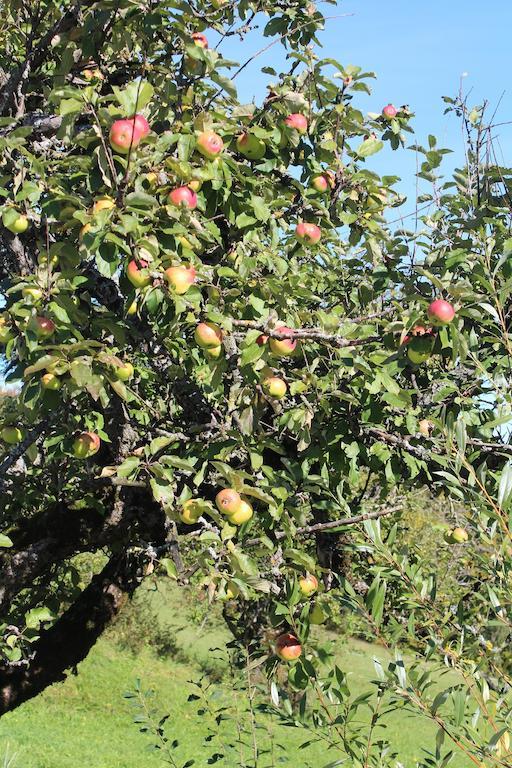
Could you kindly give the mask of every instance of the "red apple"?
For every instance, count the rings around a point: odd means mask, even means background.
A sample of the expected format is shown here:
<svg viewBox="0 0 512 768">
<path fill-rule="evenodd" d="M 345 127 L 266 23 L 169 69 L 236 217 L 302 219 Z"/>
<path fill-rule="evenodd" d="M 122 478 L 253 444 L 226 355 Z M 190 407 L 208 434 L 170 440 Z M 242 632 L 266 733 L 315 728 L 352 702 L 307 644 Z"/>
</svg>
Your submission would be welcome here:
<svg viewBox="0 0 512 768">
<path fill-rule="evenodd" d="M 34 332 L 37 337 L 41 339 L 47 338 L 53 335 L 56 329 L 54 322 L 50 319 L 42 316 L 33 316 L 29 322 L 29 329 Z"/>
<path fill-rule="evenodd" d="M 398 111 L 394 105 L 392 104 L 388 104 L 383 108 L 382 113 L 383 117 L 384 117 L 389 120 L 390 120 L 396 117 Z"/>
<path fill-rule="evenodd" d="M 207 159 L 212 160 L 219 156 L 224 147 L 224 143 L 221 137 L 213 131 L 204 131 L 198 136 L 196 146 L 197 150 Z"/>
<path fill-rule="evenodd" d="M 292 113 L 286 117 L 284 122 L 287 127 L 293 129 L 297 130 L 301 134 L 305 134 L 308 129 L 308 121 L 306 117 L 302 114 L 298 113 Z"/>
<path fill-rule="evenodd" d="M 285 661 L 293 661 L 299 658 L 302 653 L 302 647 L 297 637 L 291 633 L 286 633 L 281 635 L 276 639 L 275 648 L 275 654 Z"/>
<path fill-rule="evenodd" d="M 128 263 L 126 273 L 128 279 L 134 287 L 139 288 L 147 287 L 151 282 L 151 278 L 146 269 L 148 265 L 145 261 L 141 260 L 139 261 L 140 267 L 134 259 Z"/>
<path fill-rule="evenodd" d="M 204 49 L 208 49 L 208 41 L 206 37 L 203 33 L 199 33 L 197 32 L 192 34 L 192 39 L 195 45 Z"/>
<path fill-rule="evenodd" d="M 75 457 L 83 459 L 88 458 L 96 454 L 99 450 L 101 442 L 99 436 L 93 432 L 87 431 L 89 432 L 83 432 L 76 437 L 73 443 L 72 450 Z"/>
<path fill-rule="evenodd" d="M 262 381 L 262 388 L 266 395 L 275 399 L 282 399 L 286 395 L 287 389 L 287 383 L 282 379 L 275 376 L 269 376 Z"/>
<path fill-rule="evenodd" d="M 430 320 L 437 325 L 445 325 L 450 323 L 455 317 L 455 311 L 452 304 L 442 299 L 435 299 L 429 306 L 427 311 Z"/>
<path fill-rule="evenodd" d="M 179 265 L 177 266 L 172 266 L 165 270 L 165 275 L 168 282 L 176 294 L 181 295 L 186 293 L 190 287 L 195 282 L 196 276 L 196 271 L 194 267 L 187 267 L 183 265 Z"/>
<path fill-rule="evenodd" d="M 286 357 L 292 355 L 296 348 L 297 343 L 296 339 L 290 338 L 279 339 L 275 338 L 270 338 L 269 343 L 270 348 L 273 354 L 279 357 Z M 285 326 L 281 326 L 275 329 L 277 332 L 284 333 L 290 332 L 293 330 Z"/>
<path fill-rule="evenodd" d="M 246 131 L 237 138 L 236 146 L 239 153 L 251 160 L 260 160 L 265 156 L 266 150 L 266 145 L 263 141 L 250 133 Z"/>
<path fill-rule="evenodd" d="M 139 144 L 142 136 L 138 131 L 136 127 L 136 122 L 132 119 L 121 119 L 114 122 L 110 130 L 109 139 L 111 147 L 117 152 L 121 154 L 128 154 L 130 149 L 135 149 Z"/>
<path fill-rule="evenodd" d="M 321 240 L 321 229 L 315 224 L 307 222 L 298 222 L 296 229 L 296 238 L 302 243 L 310 245 L 315 245 Z"/>
<path fill-rule="evenodd" d="M 171 191 L 168 196 L 169 202 L 173 205 L 191 210 L 195 209 L 197 205 L 197 196 L 195 192 L 187 186 L 181 186 Z"/>
<path fill-rule="evenodd" d="M 242 500 L 238 492 L 233 489 L 228 488 L 222 490 L 217 493 L 215 501 L 217 507 L 219 511 L 229 516 L 235 514 L 241 506 Z"/>
<path fill-rule="evenodd" d="M 202 322 L 197 325 L 194 334 L 195 341 L 201 348 L 208 349 L 217 347 L 221 344 L 223 336 L 221 328 L 216 324 L 209 322 Z"/>
<path fill-rule="evenodd" d="M 266 345 L 269 339 L 268 335 L 262 334 L 261 334 L 257 337 L 256 342 L 258 346 L 262 346 Z"/>
<path fill-rule="evenodd" d="M 128 119 L 134 123 L 135 133 L 139 135 L 141 139 L 146 137 L 150 133 L 151 129 L 148 121 L 142 114 L 139 113 Z"/>
<path fill-rule="evenodd" d="M 299 578 L 299 587 L 301 592 L 304 596 L 309 597 L 317 591 L 318 587 L 318 582 L 317 578 L 313 575 L 308 573 L 306 576 Z"/>
</svg>

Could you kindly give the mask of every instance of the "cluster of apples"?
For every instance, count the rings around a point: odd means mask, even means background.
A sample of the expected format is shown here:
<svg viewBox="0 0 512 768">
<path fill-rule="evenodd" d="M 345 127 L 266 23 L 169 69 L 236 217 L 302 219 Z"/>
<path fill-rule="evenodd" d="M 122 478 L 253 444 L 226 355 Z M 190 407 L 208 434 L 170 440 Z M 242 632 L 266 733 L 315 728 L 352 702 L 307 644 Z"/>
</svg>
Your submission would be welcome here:
<svg viewBox="0 0 512 768">
<path fill-rule="evenodd" d="M 433 327 L 429 327 L 418 325 L 412 329 L 411 334 L 404 338 L 403 343 L 407 345 L 407 356 L 411 363 L 418 364 L 423 363 L 431 357 L 435 338 L 435 332 Z M 432 325 L 437 327 L 447 325 L 451 323 L 455 316 L 455 310 L 452 304 L 443 299 L 436 299 L 428 306 L 427 313 Z"/>
<path fill-rule="evenodd" d="M 235 489 L 227 488 L 218 492 L 215 499 L 216 506 L 221 513 L 225 515 L 229 523 L 236 526 L 239 526 L 249 521 L 253 516 L 254 512 L 252 507 L 248 501 L 243 498 Z M 180 514 L 181 521 L 190 525 L 197 523 L 200 517 L 208 511 L 209 507 L 208 503 L 201 499 L 189 499 L 183 505 Z"/>
</svg>

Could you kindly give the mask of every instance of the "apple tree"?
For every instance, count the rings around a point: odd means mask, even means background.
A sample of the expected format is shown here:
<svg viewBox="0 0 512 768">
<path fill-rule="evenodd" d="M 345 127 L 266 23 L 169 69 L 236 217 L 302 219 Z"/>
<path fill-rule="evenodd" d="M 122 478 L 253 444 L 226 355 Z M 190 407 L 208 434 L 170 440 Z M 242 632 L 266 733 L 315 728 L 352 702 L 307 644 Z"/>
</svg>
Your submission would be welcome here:
<svg viewBox="0 0 512 768">
<path fill-rule="evenodd" d="M 313 3 L 134 0 L 16 0 L 3 10 L 0 80 L 1 199 L 0 264 L 2 306 L 0 334 L 9 382 L 20 382 L 18 394 L 2 412 L 0 604 L 1 612 L 0 712 L 7 712 L 61 679 L 82 660 L 140 583 L 156 567 L 184 585 L 201 578 L 210 596 L 243 607 L 264 603 L 276 640 L 256 639 L 272 674 L 279 659 L 291 661 L 291 682 L 300 689 L 315 675 L 309 655 L 309 624 L 322 619 L 323 605 L 310 599 L 319 587 L 365 618 L 375 636 L 392 647 L 415 639 L 431 657 L 449 652 L 450 663 L 473 664 L 470 690 L 489 696 L 488 674 L 506 679 L 502 658 L 475 652 L 499 624 L 501 645 L 509 638 L 511 447 L 497 428 L 509 420 L 510 173 L 483 161 L 484 114 L 451 102 L 469 130 L 468 164 L 450 185 L 437 176 L 444 152 L 430 136 L 428 147 L 418 146 L 421 179 L 433 183 L 433 193 L 422 197 L 414 217 L 401 219 L 395 177 L 380 178 L 371 168 L 371 156 L 386 146 L 399 151 L 406 141 L 412 115 L 407 106 L 380 105 L 365 114 L 372 74 L 322 57 L 317 37 L 326 20 Z M 400 500 L 411 487 L 445 495 L 450 528 L 445 546 L 464 547 L 468 537 L 481 543 L 474 602 L 460 601 L 452 614 L 437 615 L 435 564 L 401 548 Z M 264 66 L 269 88 L 261 103 L 247 103 L 237 93 L 237 75 L 276 43 L 286 54 L 281 72 Z M 257 24 L 269 41 L 245 62 L 235 63 L 223 55 L 233 34 L 245 38 Z M 74 562 L 80 553 L 95 555 L 96 572 L 85 580 Z M 346 559 L 358 564 L 364 554 L 366 585 L 356 590 Z M 487 750 L 495 755 L 505 715 L 498 711 L 494 736 Z M 473 756 L 483 749 L 468 731 L 464 749 Z M 385 615 L 389 594 L 401 610 Z M 431 709 L 411 694 L 409 704 Z"/>
</svg>

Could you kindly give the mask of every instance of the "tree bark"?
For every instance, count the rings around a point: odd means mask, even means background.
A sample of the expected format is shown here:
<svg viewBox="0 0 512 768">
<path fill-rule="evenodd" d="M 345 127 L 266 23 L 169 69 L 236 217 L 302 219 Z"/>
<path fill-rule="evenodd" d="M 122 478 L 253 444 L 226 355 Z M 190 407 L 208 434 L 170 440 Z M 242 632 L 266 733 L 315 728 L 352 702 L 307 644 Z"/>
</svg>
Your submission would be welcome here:
<svg viewBox="0 0 512 768">
<path fill-rule="evenodd" d="M 101 572 L 93 577 L 89 585 L 75 602 L 52 627 L 41 632 L 40 638 L 33 644 L 30 662 L 0 665 L 0 716 L 14 709 L 40 693 L 52 684 L 65 680 L 68 672 L 85 658 L 105 629 L 117 615 L 140 581 L 140 560 L 129 554 L 112 556 Z"/>
</svg>

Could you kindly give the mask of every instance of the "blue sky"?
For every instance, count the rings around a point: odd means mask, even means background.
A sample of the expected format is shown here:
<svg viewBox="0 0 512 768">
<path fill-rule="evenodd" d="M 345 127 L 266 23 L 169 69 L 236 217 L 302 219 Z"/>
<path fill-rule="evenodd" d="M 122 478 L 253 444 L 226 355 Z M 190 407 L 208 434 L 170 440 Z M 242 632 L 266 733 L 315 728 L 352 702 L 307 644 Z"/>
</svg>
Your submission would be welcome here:
<svg viewBox="0 0 512 768">
<path fill-rule="evenodd" d="M 446 169 L 451 171 L 463 158 L 460 125 L 454 115 L 443 116 L 442 95 L 453 96 L 458 92 L 462 74 L 464 91 L 471 91 L 469 100 L 473 106 L 487 99 L 493 109 L 504 93 L 495 121 L 512 120 L 512 91 L 508 89 L 512 62 L 510 36 L 512 28 L 512 3 L 508 0 L 428 0 L 345 0 L 334 6 L 318 3 L 325 15 L 352 14 L 327 21 L 325 30 L 320 36 L 324 55 L 338 59 L 343 64 L 354 64 L 376 73 L 371 97 L 359 95 L 357 104 L 365 111 L 379 111 L 385 103 L 408 104 L 416 115 L 413 124 L 418 144 L 424 143 L 429 132 L 437 136 L 439 145 L 456 151 L 446 160 Z M 415 195 L 415 152 L 408 151 L 384 152 L 369 159 L 369 165 L 380 174 L 396 174 L 404 179 L 398 189 L 409 196 Z M 259 73 L 262 66 L 279 64 L 283 58 L 278 45 L 254 61 L 238 78 L 239 95 L 243 101 L 262 98 L 268 76 Z M 261 39 L 254 33 L 241 44 L 230 38 L 222 48 L 224 55 L 242 61 L 263 45 Z M 499 141 L 504 165 L 512 154 L 512 126 L 499 128 Z M 415 143 L 412 135 L 408 143 Z"/>
</svg>

